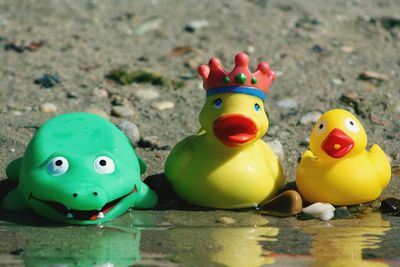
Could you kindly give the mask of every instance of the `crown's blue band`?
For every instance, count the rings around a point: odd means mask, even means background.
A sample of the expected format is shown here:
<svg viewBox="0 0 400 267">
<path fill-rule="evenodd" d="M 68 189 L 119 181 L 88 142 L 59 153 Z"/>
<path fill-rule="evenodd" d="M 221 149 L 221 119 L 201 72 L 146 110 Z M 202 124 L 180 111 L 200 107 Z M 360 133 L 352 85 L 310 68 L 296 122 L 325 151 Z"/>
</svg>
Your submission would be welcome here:
<svg viewBox="0 0 400 267">
<path fill-rule="evenodd" d="M 262 91 L 259 89 L 251 87 L 237 86 L 228 86 L 224 87 L 217 87 L 206 90 L 207 93 L 207 97 L 213 95 L 223 93 L 239 93 L 246 94 L 258 97 L 264 101 L 267 95 Z"/>
</svg>

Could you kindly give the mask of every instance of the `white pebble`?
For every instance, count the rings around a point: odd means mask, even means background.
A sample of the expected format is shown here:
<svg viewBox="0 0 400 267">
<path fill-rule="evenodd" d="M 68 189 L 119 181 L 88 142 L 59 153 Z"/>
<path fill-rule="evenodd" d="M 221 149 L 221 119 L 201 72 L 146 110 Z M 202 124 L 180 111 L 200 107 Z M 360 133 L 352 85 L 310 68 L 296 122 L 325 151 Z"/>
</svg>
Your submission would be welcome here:
<svg viewBox="0 0 400 267">
<path fill-rule="evenodd" d="M 200 19 L 202 20 L 194 20 L 190 22 L 187 24 L 186 29 L 187 29 L 191 31 L 199 30 L 201 29 L 209 26 L 209 24 L 208 20 Z"/>
<path fill-rule="evenodd" d="M 329 203 L 323 203 L 317 202 L 307 207 L 303 208 L 303 213 L 311 215 L 316 217 L 324 221 L 327 221 L 333 218 L 335 209 L 334 206 Z"/>
<path fill-rule="evenodd" d="M 134 115 L 134 110 L 128 107 L 120 106 L 114 106 L 113 108 L 112 106 L 111 114 L 117 117 L 129 117 L 133 115 Z"/>
<path fill-rule="evenodd" d="M 156 90 L 149 88 L 145 89 L 139 89 L 134 92 L 134 95 L 139 98 L 147 100 L 151 100 L 159 97 L 159 93 Z"/>
<path fill-rule="evenodd" d="M 298 103 L 295 99 L 291 98 L 286 98 L 281 100 L 280 99 L 277 103 L 277 106 L 281 108 L 292 109 L 294 109 L 298 107 Z"/>
<path fill-rule="evenodd" d="M 300 123 L 304 125 L 317 122 L 318 120 L 322 115 L 321 113 L 317 111 L 312 111 L 314 112 L 310 112 L 304 115 L 300 118 Z"/>
<path fill-rule="evenodd" d="M 117 126 L 131 141 L 133 144 L 137 143 L 140 139 L 140 133 L 138 128 L 136 124 L 132 122 L 124 120 L 119 124 Z"/>
<path fill-rule="evenodd" d="M 174 108 L 175 105 L 174 102 L 168 101 L 161 101 L 163 102 L 158 102 L 154 103 L 151 105 L 152 107 L 157 109 L 161 111 L 162 110 L 170 109 Z"/>
<path fill-rule="evenodd" d="M 86 112 L 100 116 L 108 120 L 109 120 L 109 115 L 104 111 L 98 108 L 94 107 L 89 107 L 91 108 L 88 108 L 84 111 Z"/>
<path fill-rule="evenodd" d="M 55 104 L 51 103 L 45 103 L 41 105 L 40 106 L 40 111 L 41 111 L 45 113 L 52 113 L 57 112 L 57 106 Z"/>
</svg>

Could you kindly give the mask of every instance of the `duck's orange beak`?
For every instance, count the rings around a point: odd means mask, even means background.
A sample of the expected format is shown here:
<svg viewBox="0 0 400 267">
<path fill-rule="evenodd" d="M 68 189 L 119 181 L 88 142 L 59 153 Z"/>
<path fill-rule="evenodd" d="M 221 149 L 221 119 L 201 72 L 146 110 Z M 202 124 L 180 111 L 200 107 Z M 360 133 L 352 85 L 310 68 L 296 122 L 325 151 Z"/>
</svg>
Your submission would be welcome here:
<svg viewBox="0 0 400 267">
<path fill-rule="evenodd" d="M 322 150 L 324 151 L 330 156 L 334 158 L 340 158 L 346 156 L 351 150 L 354 146 L 354 142 L 346 133 L 341 130 L 337 128 L 334 128 L 329 134 L 323 142 L 321 146 Z"/>
<path fill-rule="evenodd" d="M 256 125 L 253 120 L 248 117 L 244 115 L 238 114 L 230 114 L 218 118 L 213 124 L 213 130 L 216 137 L 223 143 L 228 146 L 238 146 L 246 143 L 250 141 L 256 137 L 258 130 Z"/>
</svg>

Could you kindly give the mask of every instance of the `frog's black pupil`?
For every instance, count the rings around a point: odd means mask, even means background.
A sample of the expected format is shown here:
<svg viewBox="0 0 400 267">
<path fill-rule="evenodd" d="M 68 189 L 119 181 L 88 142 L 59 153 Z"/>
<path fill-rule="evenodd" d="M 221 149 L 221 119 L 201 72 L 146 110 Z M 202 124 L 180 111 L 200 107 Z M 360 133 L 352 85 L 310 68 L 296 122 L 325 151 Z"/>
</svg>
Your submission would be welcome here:
<svg viewBox="0 0 400 267">
<path fill-rule="evenodd" d="M 61 160 L 56 160 L 55 165 L 57 166 L 61 166 L 63 163 L 63 161 Z"/>
<path fill-rule="evenodd" d="M 99 164 L 102 166 L 106 166 L 106 160 L 100 160 Z"/>
<path fill-rule="evenodd" d="M 323 124 L 320 124 L 319 127 L 319 129 L 322 129 L 323 128 Z"/>
</svg>

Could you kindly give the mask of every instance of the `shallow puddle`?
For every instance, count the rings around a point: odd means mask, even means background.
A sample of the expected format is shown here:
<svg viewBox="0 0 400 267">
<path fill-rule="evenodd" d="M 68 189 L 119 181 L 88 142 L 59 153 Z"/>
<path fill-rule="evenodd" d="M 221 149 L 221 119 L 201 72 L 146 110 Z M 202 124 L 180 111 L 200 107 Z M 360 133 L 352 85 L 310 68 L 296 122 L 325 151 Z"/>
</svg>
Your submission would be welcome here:
<svg viewBox="0 0 400 267">
<path fill-rule="evenodd" d="M 149 266 L 259 266 L 265 265 L 284 266 L 400 266 L 400 238 L 399 231 L 400 217 L 384 217 L 379 213 L 366 214 L 361 218 L 323 222 L 315 220 L 309 221 L 300 221 L 293 218 L 286 219 L 266 218 L 252 212 L 210 211 L 134 211 L 118 219 L 100 226 L 64 226 L 48 224 L 41 226 L 44 222 L 31 214 L 23 219 L 30 225 L 20 225 L 21 220 L 8 219 L 0 222 L 0 265 L 5 266 L 128 266 L 132 265 Z M 227 225 L 217 221 L 223 216 L 234 218 L 234 223 Z"/>
</svg>

